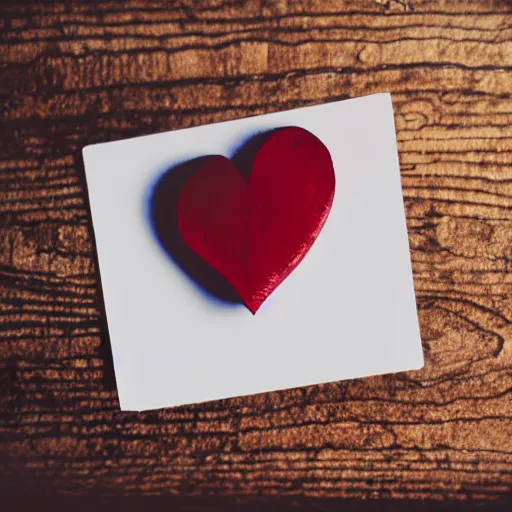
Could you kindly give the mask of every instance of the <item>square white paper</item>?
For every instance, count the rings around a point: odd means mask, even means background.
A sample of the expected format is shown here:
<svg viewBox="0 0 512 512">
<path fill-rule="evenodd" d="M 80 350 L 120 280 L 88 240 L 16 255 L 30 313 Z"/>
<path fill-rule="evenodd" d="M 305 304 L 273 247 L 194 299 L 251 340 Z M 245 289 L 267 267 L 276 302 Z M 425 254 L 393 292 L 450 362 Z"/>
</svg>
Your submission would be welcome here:
<svg viewBox="0 0 512 512">
<path fill-rule="evenodd" d="M 102 144 L 87 146 L 83 152 L 121 410 L 146 410 L 392 372 L 422 368 L 423 361 L 401 187 L 392 105 L 389 93 Z M 253 316 L 243 305 L 234 307 L 210 299 L 174 262 L 161 247 L 151 227 L 148 211 L 152 188 L 166 169 L 193 158 L 216 153 L 231 157 L 244 142 L 261 131 L 287 126 L 301 126 L 316 135 L 330 151 L 336 174 L 336 190 L 332 209 L 322 232 L 302 262 Z"/>
</svg>

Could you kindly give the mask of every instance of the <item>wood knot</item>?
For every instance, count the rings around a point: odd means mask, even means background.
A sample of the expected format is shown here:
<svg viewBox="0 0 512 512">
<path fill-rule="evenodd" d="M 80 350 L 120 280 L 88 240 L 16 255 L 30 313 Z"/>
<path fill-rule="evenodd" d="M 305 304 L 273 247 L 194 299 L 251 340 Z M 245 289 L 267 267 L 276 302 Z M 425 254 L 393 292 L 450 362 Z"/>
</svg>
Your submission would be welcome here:
<svg viewBox="0 0 512 512">
<path fill-rule="evenodd" d="M 358 56 L 358 60 L 364 64 L 371 66 L 375 66 L 380 64 L 381 57 L 381 53 L 379 45 L 371 43 L 364 46 L 360 52 Z"/>
</svg>

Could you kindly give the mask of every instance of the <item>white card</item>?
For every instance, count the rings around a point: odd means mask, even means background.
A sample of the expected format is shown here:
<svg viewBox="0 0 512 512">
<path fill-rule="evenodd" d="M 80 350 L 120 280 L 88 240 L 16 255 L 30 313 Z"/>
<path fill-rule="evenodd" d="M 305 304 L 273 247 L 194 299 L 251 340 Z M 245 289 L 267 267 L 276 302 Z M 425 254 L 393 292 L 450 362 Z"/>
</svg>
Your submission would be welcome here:
<svg viewBox="0 0 512 512">
<path fill-rule="evenodd" d="M 87 146 L 83 153 L 121 410 L 146 410 L 366 376 L 422 368 L 423 360 L 404 211 L 391 98 L 388 93 L 103 144 Z M 336 193 L 331 211 L 323 230 L 306 257 L 253 316 L 243 305 L 235 305 L 214 299 L 183 271 L 162 247 L 153 227 L 151 199 L 162 174 L 180 163 L 203 155 L 222 154 L 231 158 L 246 141 L 260 132 L 285 126 L 299 126 L 315 134 L 329 149 L 336 173 Z"/>
</svg>

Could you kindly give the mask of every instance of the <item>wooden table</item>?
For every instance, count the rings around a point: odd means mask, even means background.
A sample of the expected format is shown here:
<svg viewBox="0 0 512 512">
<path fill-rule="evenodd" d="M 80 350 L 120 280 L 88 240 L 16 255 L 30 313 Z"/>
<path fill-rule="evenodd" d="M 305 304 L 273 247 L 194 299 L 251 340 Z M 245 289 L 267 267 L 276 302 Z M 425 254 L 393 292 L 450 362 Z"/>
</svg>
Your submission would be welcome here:
<svg viewBox="0 0 512 512">
<path fill-rule="evenodd" d="M 29 496 L 77 494 L 96 497 L 150 494 L 177 495 L 165 504 L 192 508 L 262 510 L 341 507 L 339 499 L 379 498 L 364 503 L 373 510 L 394 509 L 406 500 L 454 500 L 463 508 L 483 500 L 493 510 L 511 503 L 512 467 L 512 5 L 510 1 L 377 0 L 355 1 L 155 1 L 131 0 L 124 2 L 1 2 L 0 286 L 1 300 L 1 494 L 17 500 Z M 391 90 L 395 111 L 404 194 L 426 366 L 423 370 L 138 414 L 119 412 L 80 150 L 85 145 Z"/>
</svg>

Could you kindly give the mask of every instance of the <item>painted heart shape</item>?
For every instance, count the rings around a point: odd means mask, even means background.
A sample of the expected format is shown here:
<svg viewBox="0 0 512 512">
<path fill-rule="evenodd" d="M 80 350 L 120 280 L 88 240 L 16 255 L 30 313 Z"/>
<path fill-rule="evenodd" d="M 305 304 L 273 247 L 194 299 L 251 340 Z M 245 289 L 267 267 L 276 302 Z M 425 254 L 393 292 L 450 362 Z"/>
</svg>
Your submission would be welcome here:
<svg viewBox="0 0 512 512">
<path fill-rule="evenodd" d="M 328 150 L 318 138 L 302 128 L 290 127 L 278 130 L 270 136 L 255 155 L 249 180 L 244 179 L 231 160 L 223 156 L 211 156 L 203 159 L 200 167 L 184 184 L 177 202 L 178 227 L 184 242 L 196 253 L 229 281 L 253 315 L 265 300 L 302 260 L 318 236 L 327 218 L 334 198 L 335 176 L 332 161 Z"/>
</svg>

